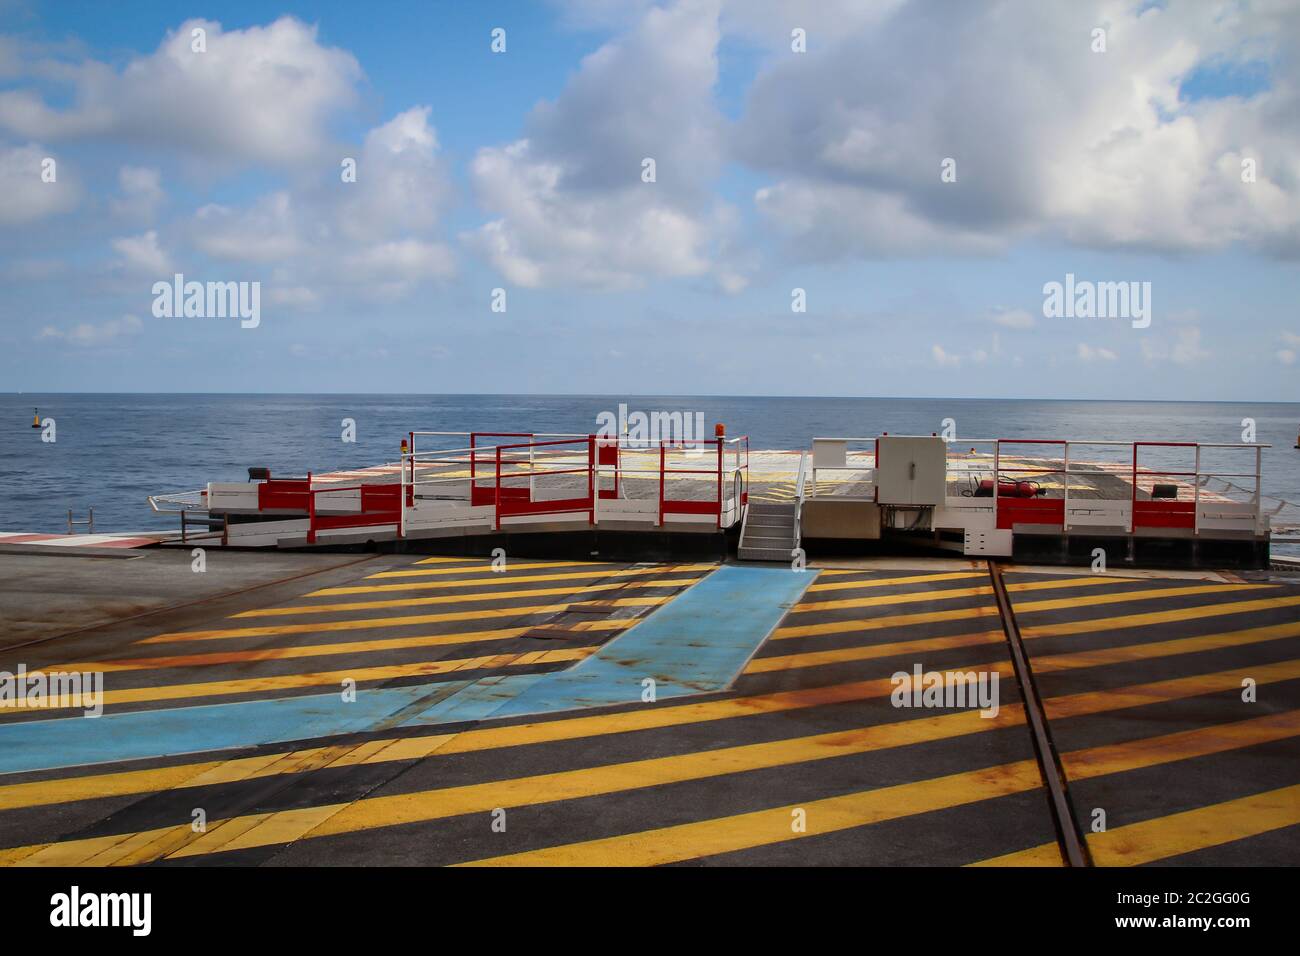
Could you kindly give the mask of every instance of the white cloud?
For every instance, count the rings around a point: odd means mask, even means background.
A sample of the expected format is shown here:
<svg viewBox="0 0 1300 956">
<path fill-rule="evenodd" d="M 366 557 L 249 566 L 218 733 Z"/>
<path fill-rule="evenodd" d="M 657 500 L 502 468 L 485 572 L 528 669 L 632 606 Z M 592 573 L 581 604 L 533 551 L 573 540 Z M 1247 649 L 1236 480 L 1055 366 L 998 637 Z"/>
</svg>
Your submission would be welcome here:
<svg viewBox="0 0 1300 956">
<path fill-rule="evenodd" d="M 35 143 L 24 146 L 5 149 L 0 147 L 0 205 L 0 224 L 11 225 L 31 222 L 69 211 L 77 206 L 82 192 L 74 180 L 69 179 L 67 165 L 55 164 L 56 179 L 53 183 L 42 180 L 42 163 L 51 153 Z"/>
<path fill-rule="evenodd" d="M 1295 363 L 1297 355 L 1296 350 L 1289 349 L 1281 349 L 1277 351 L 1276 355 L 1279 361 L 1284 365 L 1290 366 Z"/>
<path fill-rule="evenodd" d="M 110 200 L 110 207 L 115 214 L 128 218 L 150 220 L 165 197 L 161 184 L 161 173 L 157 168 L 128 166 L 120 167 L 118 180 L 121 195 Z"/>
<path fill-rule="evenodd" d="M 150 230 L 139 236 L 114 238 L 111 242 L 111 246 L 120 256 L 119 265 L 128 272 L 160 278 L 173 272 L 169 256 L 159 247 L 157 231 Z"/>
<path fill-rule="evenodd" d="M 92 61 L 45 71 L 66 78 L 72 87 L 72 106 L 51 106 L 32 88 L 0 93 L 0 125 L 24 137 L 48 139 L 111 138 L 182 150 L 206 160 L 231 160 L 290 166 L 322 156 L 329 139 L 325 126 L 330 116 L 354 103 L 361 70 L 352 54 L 317 43 L 317 29 L 287 15 L 268 25 L 225 31 L 218 22 L 190 19 L 165 36 L 155 53 L 134 57 L 120 69 Z M 190 38 L 195 28 L 207 30 L 206 52 L 193 52 Z"/>
<path fill-rule="evenodd" d="M 813 55 L 775 54 L 753 85 L 736 136 L 738 154 L 748 164 L 777 178 L 756 197 L 760 210 L 807 255 L 821 257 L 980 252 L 1040 233 L 1095 246 L 1201 250 L 1241 241 L 1281 254 L 1300 255 L 1300 92 L 1292 72 L 1274 70 L 1270 88 L 1249 99 L 1180 100 L 1180 82 L 1206 60 L 1292 62 L 1300 52 L 1300 6 L 1264 2 L 1236 5 L 1176 2 L 1161 7 L 1101 0 L 1056 4 L 1011 0 L 991 11 L 977 4 L 937 4 L 911 0 L 886 15 L 821 38 L 825 49 Z M 1092 53 L 1090 30 L 1100 23 L 1109 28 L 1108 52 Z M 1257 182 L 1241 182 L 1241 159 L 1257 158 Z M 956 160 L 956 182 L 941 182 L 939 165 L 946 157 Z"/>
<path fill-rule="evenodd" d="M 1094 347 L 1086 343 L 1079 343 L 1076 352 L 1077 358 L 1082 362 L 1089 363 L 1097 361 L 1115 361 L 1118 357 L 1114 351 L 1103 347 Z"/>
<path fill-rule="evenodd" d="M 216 204 L 210 204 L 198 209 L 193 224 L 193 242 L 200 250 L 217 259 L 244 262 L 278 262 L 296 255 L 302 248 L 291 198 L 287 192 L 277 192 L 259 199 L 249 208 L 240 211 Z"/>
<path fill-rule="evenodd" d="M 1004 327 L 1016 329 L 1027 329 L 1033 327 L 1036 323 L 1036 318 L 1032 313 L 1025 310 L 996 310 L 991 317 L 992 321 Z"/>
<path fill-rule="evenodd" d="M 938 344 L 933 344 L 931 350 L 931 354 L 935 363 L 941 367 L 955 368 L 961 365 L 962 360 L 960 356 L 946 351 L 943 347 Z"/>
<path fill-rule="evenodd" d="M 344 195 L 339 217 L 341 230 L 350 237 L 371 240 L 405 232 L 428 231 L 436 226 L 450 197 L 448 176 L 438 155 L 439 147 L 436 131 L 430 122 L 430 107 L 422 106 L 405 111 L 367 134 L 359 159 L 356 183 L 340 184 Z"/>
<path fill-rule="evenodd" d="M 140 334 L 143 329 L 143 324 L 139 318 L 133 315 L 124 315 L 120 318 L 107 320 L 101 323 L 82 323 L 75 325 L 70 331 L 64 331 L 52 326 L 45 326 L 38 337 L 43 340 L 51 340 L 64 341 L 75 346 L 88 348 L 108 345 L 119 339 Z"/>
<path fill-rule="evenodd" d="M 722 125 L 711 94 L 717 77 L 718 7 L 716 0 L 682 0 L 670 8 L 651 8 L 633 28 L 588 56 L 555 102 L 542 102 L 529 117 L 526 137 L 505 146 L 481 149 L 471 164 L 471 176 L 481 205 L 498 217 L 462 237 L 515 285 L 544 286 L 565 282 L 596 288 L 633 288 L 649 277 L 698 277 L 712 274 L 722 289 L 738 290 L 745 282 L 736 263 L 724 261 L 728 234 L 734 226 L 731 212 L 707 190 L 723 161 Z M 656 182 L 642 181 L 643 159 L 655 160 Z"/>
</svg>

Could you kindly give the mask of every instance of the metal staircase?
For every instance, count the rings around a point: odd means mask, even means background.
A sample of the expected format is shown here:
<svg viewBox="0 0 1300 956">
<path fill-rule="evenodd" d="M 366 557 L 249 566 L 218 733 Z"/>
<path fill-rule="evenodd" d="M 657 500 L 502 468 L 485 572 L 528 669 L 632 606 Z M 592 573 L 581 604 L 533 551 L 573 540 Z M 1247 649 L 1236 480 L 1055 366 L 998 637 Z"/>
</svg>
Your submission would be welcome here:
<svg viewBox="0 0 1300 956">
<path fill-rule="evenodd" d="M 747 505 L 738 546 L 738 557 L 743 560 L 775 561 L 785 563 L 791 563 L 800 544 L 800 526 L 806 464 L 806 454 L 800 456 L 794 501 L 786 503 L 753 501 Z"/>
</svg>

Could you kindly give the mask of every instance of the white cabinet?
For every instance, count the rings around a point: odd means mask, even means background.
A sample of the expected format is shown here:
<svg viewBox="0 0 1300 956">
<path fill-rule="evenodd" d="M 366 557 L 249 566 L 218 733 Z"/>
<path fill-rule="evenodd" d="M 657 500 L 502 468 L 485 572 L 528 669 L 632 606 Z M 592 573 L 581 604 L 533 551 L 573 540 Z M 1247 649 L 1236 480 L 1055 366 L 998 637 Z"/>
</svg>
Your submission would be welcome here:
<svg viewBox="0 0 1300 956">
<path fill-rule="evenodd" d="M 881 436 L 877 444 L 876 479 L 879 503 L 894 505 L 941 505 L 945 501 L 947 444 L 939 437 Z"/>
</svg>

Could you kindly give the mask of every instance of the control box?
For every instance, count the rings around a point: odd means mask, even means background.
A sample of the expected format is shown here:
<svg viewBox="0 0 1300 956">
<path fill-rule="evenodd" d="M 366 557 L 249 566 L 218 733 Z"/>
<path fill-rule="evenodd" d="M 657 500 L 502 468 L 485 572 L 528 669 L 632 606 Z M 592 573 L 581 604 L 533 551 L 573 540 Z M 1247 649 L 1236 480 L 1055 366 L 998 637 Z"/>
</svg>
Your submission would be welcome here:
<svg viewBox="0 0 1300 956">
<path fill-rule="evenodd" d="M 940 437 L 881 436 L 877 441 L 876 482 L 878 503 L 893 505 L 932 506 L 943 505 L 946 494 L 947 443 Z"/>
</svg>

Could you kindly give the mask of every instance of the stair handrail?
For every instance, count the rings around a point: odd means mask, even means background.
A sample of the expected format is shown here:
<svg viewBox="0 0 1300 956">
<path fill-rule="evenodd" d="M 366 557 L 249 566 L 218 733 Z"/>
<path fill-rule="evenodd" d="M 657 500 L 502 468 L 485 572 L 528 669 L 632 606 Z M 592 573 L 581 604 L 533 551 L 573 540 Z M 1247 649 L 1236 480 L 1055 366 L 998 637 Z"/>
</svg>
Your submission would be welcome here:
<svg viewBox="0 0 1300 956">
<path fill-rule="evenodd" d="M 805 483 L 807 451 L 801 451 L 795 490 L 794 534 L 794 542 L 792 556 L 801 548 L 801 516 L 802 508 L 805 497 Z"/>
</svg>

